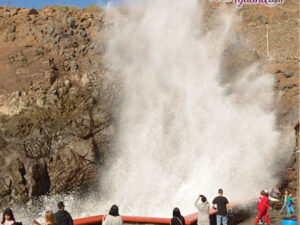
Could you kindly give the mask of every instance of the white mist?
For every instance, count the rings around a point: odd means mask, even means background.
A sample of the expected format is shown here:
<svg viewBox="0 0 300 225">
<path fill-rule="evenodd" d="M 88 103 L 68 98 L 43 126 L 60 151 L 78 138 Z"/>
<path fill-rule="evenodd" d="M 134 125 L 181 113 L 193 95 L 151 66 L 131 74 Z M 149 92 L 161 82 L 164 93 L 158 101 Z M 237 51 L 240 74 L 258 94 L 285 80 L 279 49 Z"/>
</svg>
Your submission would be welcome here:
<svg viewBox="0 0 300 225">
<path fill-rule="evenodd" d="M 226 196 L 233 202 L 246 202 L 259 194 L 260 190 L 271 187 L 276 184 L 278 178 L 274 175 L 286 165 L 277 165 L 285 156 L 286 152 L 279 143 L 280 134 L 275 128 L 276 118 L 274 109 L 275 99 L 273 88 L 273 79 L 271 75 L 261 74 L 257 65 L 252 65 L 225 85 L 221 84 L 222 73 L 221 69 L 222 55 L 226 42 L 230 39 L 229 32 L 234 17 L 233 12 L 223 9 L 216 19 L 217 25 L 208 33 L 204 33 L 201 1 L 191 0 L 149 0 L 132 8 L 123 14 L 113 10 L 115 25 L 113 32 L 109 33 L 107 58 L 112 68 L 120 74 L 124 82 L 123 87 L 124 98 L 118 122 L 118 134 L 116 147 L 112 152 L 108 169 L 101 181 L 104 186 L 102 192 L 105 196 L 107 208 L 114 203 L 118 204 L 123 214 L 150 216 L 170 216 L 173 208 L 178 205 L 184 214 L 195 212 L 193 201 L 199 193 L 207 195 L 210 202 L 217 193 L 218 188 L 223 188 Z"/>
</svg>

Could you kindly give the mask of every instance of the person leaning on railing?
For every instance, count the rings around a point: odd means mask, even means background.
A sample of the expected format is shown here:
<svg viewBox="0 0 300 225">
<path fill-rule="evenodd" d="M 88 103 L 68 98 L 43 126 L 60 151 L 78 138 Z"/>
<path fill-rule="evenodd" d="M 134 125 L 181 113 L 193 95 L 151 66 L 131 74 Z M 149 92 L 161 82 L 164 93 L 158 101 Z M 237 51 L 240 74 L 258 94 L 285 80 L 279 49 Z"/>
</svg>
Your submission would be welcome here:
<svg viewBox="0 0 300 225">
<path fill-rule="evenodd" d="M 173 217 L 172 217 L 170 225 L 185 225 L 185 220 L 183 216 L 182 216 L 180 211 L 179 208 L 175 207 L 173 210 Z"/>
<path fill-rule="evenodd" d="M 103 220 L 102 225 L 123 225 L 123 221 L 121 216 L 119 214 L 119 209 L 117 205 L 113 205 L 110 210 L 108 215 L 104 216 Z"/>
</svg>

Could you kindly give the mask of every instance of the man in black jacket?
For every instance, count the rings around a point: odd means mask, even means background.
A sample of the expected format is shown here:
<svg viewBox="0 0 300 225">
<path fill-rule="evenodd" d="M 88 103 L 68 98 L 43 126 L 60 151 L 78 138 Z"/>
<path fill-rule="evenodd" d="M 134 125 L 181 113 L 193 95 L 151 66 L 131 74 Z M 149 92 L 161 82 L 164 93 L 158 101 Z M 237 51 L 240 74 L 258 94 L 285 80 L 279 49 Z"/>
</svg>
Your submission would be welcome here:
<svg viewBox="0 0 300 225">
<path fill-rule="evenodd" d="M 59 210 L 55 213 L 56 221 L 56 225 L 73 225 L 73 220 L 71 216 L 65 209 L 64 203 L 63 202 L 59 202 L 58 205 L 57 204 Z"/>
</svg>

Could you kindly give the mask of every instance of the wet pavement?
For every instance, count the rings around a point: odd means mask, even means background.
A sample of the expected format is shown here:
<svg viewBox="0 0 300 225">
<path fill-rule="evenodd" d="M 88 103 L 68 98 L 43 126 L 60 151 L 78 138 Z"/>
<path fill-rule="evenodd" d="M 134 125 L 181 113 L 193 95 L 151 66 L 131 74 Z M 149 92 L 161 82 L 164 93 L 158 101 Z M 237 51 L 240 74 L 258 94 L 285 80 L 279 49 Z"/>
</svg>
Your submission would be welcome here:
<svg viewBox="0 0 300 225">
<path fill-rule="evenodd" d="M 286 217 L 286 214 L 281 214 L 280 216 L 279 212 L 281 211 L 277 210 L 275 211 L 270 211 L 269 213 L 271 224 L 272 225 L 281 225 L 282 223 L 282 219 Z M 254 225 L 255 223 L 256 215 L 255 215 L 253 216 L 252 216 L 244 221 L 238 224 L 241 225 Z"/>
</svg>

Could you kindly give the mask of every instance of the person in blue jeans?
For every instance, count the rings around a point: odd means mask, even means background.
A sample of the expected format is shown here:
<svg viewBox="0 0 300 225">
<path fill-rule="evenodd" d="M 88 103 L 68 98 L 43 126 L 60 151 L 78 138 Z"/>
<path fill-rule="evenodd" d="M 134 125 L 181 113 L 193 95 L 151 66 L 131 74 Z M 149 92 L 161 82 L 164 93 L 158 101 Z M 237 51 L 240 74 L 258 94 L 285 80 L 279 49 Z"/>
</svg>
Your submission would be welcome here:
<svg viewBox="0 0 300 225">
<path fill-rule="evenodd" d="M 294 205 L 295 203 L 292 197 L 292 194 L 289 194 L 287 197 L 287 216 L 288 218 L 291 212 L 292 212 L 295 217 L 296 217 L 296 214 L 294 210 Z"/>
<path fill-rule="evenodd" d="M 220 189 L 218 191 L 218 196 L 213 199 L 212 205 L 214 209 L 217 209 L 217 225 L 222 225 L 220 224 L 227 225 L 227 210 L 229 206 L 229 203 L 226 197 L 223 196 L 223 191 L 224 190 Z"/>
</svg>

